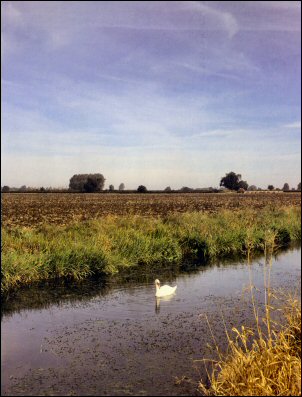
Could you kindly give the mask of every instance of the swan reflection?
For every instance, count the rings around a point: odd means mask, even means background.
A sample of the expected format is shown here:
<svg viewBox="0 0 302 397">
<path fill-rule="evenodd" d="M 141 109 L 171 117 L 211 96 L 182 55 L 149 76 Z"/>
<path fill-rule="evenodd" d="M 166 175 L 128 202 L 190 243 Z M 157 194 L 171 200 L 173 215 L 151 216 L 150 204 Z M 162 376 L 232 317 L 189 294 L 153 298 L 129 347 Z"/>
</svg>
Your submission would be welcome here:
<svg viewBox="0 0 302 397">
<path fill-rule="evenodd" d="M 160 298 L 156 297 L 155 302 L 155 312 L 157 315 L 160 311 L 160 302 L 162 301 L 166 302 L 172 300 L 174 298 L 175 294 L 173 294 L 168 296 L 162 297 Z"/>
</svg>

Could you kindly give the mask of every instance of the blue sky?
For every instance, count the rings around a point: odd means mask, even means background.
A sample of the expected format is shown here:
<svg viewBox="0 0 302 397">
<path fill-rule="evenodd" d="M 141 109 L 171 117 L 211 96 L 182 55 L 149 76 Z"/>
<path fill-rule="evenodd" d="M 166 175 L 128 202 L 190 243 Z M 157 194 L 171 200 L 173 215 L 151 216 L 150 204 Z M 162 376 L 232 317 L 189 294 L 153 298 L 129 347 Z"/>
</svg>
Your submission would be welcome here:
<svg viewBox="0 0 302 397">
<path fill-rule="evenodd" d="M 301 179 L 301 5 L 298 1 L 245 1 L 107 2 L 3 1 L 1 42 L 2 56 L 2 184 L 15 185 L 66 187 L 72 174 L 101 172 L 106 178 L 105 188 L 112 183 L 116 188 L 122 181 L 129 190 L 143 184 L 150 189 L 172 188 L 217 186 L 226 172 L 235 171 L 251 184 L 266 188 L 269 183 L 281 187 L 286 181 L 294 188 Z"/>
</svg>

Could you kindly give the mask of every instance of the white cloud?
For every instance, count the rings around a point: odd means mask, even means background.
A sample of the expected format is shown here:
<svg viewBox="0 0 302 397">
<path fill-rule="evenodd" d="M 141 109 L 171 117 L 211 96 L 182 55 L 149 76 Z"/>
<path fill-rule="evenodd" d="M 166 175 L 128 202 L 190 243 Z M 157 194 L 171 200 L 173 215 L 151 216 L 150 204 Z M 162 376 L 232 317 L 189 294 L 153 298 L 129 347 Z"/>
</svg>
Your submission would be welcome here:
<svg viewBox="0 0 302 397">
<path fill-rule="evenodd" d="M 10 1 L 6 1 L 8 2 L 3 2 L 1 5 L 3 13 L 3 23 L 6 25 L 18 25 L 22 24 L 23 19 L 22 18 L 22 14 L 18 8 L 17 9 L 17 5 Z"/>
<path fill-rule="evenodd" d="M 283 10 L 294 10 L 296 11 L 301 10 L 301 2 L 299 1 L 259 1 L 256 3 L 260 6 L 265 6 L 272 9 Z M 252 1 L 248 3 L 254 3 Z"/>
<path fill-rule="evenodd" d="M 199 1 L 184 1 L 183 4 L 183 8 L 188 8 L 192 10 L 200 13 L 207 18 L 213 18 L 211 24 L 206 22 L 206 18 L 203 26 L 203 30 L 220 30 L 222 29 L 227 31 L 229 37 L 231 38 L 238 32 L 239 28 L 236 18 L 229 12 L 219 10 L 203 2 Z"/>
<path fill-rule="evenodd" d="M 285 129 L 286 128 L 301 129 L 301 121 L 296 121 L 298 122 L 295 122 L 287 124 L 284 125 Z"/>
</svg>

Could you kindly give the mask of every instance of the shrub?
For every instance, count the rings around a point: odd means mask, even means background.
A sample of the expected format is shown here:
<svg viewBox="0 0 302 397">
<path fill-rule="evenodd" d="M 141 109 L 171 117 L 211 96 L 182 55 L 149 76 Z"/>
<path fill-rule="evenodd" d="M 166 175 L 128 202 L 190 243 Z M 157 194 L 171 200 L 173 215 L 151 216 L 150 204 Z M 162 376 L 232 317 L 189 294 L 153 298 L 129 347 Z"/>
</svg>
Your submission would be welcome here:
<svg viewBox="0 0 302 397">
<path fill-rule="evenodd" d="M 139 187 L 138 185 L 137 192 L 142 193 L 146 193 L 147 192 L 147 188 L 143 185 L 140 185 Z"/>
</svg>

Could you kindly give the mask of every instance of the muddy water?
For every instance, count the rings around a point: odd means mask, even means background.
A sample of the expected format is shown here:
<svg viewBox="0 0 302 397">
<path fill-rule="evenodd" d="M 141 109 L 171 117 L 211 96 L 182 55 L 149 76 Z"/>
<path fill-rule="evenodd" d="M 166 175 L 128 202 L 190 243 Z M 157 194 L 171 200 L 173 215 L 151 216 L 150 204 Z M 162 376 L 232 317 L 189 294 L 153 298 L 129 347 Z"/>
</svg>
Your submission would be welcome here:
<svg viewBox="0 0 302 397">
<path fill-rule="evenodd" d="M 159 273 L 155 276 L 162 281 L 178 286 L 176 294 L 170 297 L 156 300 L 154 296 L 154 275 L 145 275 L 138 280 L 127 280 L 122 283 L 112 280 L 104 284 L 97 280 L 67 287 L 62 285 L 37 287 L 22 291 L 7 301 L 2 308 L 2 319 L 1 352 L 2 374 L 1 393 L 5 395 L 178 395 L 198 395 L 196 388 L 200 378 L 206 379 L 205 366 L 197 359 L 216 357 L 214 351 L 208 345 L 213 343 L 205 316 L 206 314 L 217 342 L 223 351 L 226 347 L 223 320 L 228 330 L 243 323 L 253 325 L 254 321 L 248 292 L 242 292 L 249 284 L 249 272 L 246 263 L 217 263 L 186 274 Z M 274 260 L 271 272 L 271 283 L 274 288 L 283 288 L 301 293 L 301 248 L 295 248 L 279 254 Z M 263 258 L 257 258 L 250 267 L 256 296 L 259 308 L 264 301 L 263 286 L 263 275 L 266 268 Z"/>
</svg>

